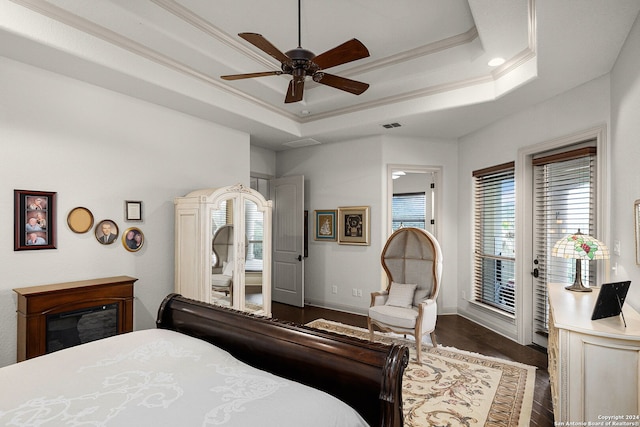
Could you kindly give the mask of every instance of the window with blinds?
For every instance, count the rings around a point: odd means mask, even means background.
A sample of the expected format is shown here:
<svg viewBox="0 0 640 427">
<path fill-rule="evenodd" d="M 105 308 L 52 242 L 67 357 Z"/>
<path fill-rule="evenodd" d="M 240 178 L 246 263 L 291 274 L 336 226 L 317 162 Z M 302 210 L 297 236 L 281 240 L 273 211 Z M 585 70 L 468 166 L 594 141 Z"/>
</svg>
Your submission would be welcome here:
<svg viewBox="0 0 640 427">
<path fill-rule="evenodd" d="M 394 194 L 392 201 L 392 230 L 395 231 L 400 228 L 405 227 L 413 227 L 425 229 L 426 223 L 426 195 L 423 191 L 422 193 L 412 193 Z"/>
<path fill-rule="evenodd" d="M 551 256 L 552 248 L 558 240 L 577 231 L 597 237 L 595 226 L 596 186 L 596 147 L 587 147 L 562 152 L 550 155 L 541 155 L 533 158 L 534 188 L 534 253 L 538 277 L 534 279 L 534 332 L 544 334 L 548 332 L 548 312 L 547 289 L 548 283 L 572 283 L 575 275 L 575 260 Z M 594 283 L 596 263 L 582 262 L 582 280 L 585 287 Z"/>
<path fill-rule="evenodd" d="M 515 167 L 514 161 L 501 165 L 473 172 L 475 200 L 474 213 L 475 219 L 474 230 L 475 236 L 474 259 L 474 301 L 481 304 L 486 305 L 510 315 L 515 315 L 515 294 L 516 290 L 515 273 L 515 183 L 514 173 Z"/>
</svg>

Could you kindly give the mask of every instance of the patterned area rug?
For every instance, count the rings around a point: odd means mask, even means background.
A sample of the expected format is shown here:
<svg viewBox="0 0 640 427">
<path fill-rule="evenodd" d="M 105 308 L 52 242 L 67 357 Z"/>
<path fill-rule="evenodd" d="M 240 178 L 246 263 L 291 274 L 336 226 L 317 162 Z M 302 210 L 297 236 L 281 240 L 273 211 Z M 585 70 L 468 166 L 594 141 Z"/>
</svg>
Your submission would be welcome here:
<svg viewBox="0 0 640 427">
<path fill-rule="evenodd" d="M 415 344 L 413 340 L 404 339 L 401 335 L 376 332 L 376 341 L 388 343 L 395 342 L 408 346 L 410 350 L 410 361 L 403 378 L 403 406 L 405 426 L 411 427 L 462 426 L 484 426 L 523 427 L 528 426 L 531 414 L 535 381 L 535 367 L 489 357 L 452 348 L 439 346 L 435 350 L 427 339 L 422 351 L 422 365 L 416 364 Z M 330 331 L 368 340 L 369 332 L 365 329 L 321 319 L 306 324 L 311 327 Z"/>
</svg>

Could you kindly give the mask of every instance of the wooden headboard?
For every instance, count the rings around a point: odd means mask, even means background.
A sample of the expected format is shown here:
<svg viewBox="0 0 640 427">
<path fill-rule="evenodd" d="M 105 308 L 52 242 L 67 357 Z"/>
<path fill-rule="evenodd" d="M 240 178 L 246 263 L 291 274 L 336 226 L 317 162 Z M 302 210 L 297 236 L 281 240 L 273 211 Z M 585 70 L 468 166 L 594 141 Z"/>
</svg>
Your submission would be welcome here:
<svg viewBox="0 0 640 427">
<path fill-rule="evenodd" d="M 403 426 L 402 403 L 402 376 L 409 359 L 409 352 L 406 346 L 374 343 L 294 324 L 257 316 L 185 298 L 177 294 L 169 294 L 158 309 L 157 327 L 172 330 L 207 341 L 227 351 L 238 359 L 255 367 L 327 392 L 350 405 L 373 427 Z"/>
</svg>

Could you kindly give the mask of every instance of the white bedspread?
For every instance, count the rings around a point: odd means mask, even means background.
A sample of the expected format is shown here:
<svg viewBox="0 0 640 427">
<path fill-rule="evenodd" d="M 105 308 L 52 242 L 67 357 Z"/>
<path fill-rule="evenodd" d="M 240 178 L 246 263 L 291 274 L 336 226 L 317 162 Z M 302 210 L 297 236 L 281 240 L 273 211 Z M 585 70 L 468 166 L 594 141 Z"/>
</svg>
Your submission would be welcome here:
<svg viewBox="0 0 640 427">
<path fill-rule="evenodd" d="M 235 359 L 228 353 L 203 341 L 168 330 L 145 330 L 112 337 L 63 350 L 0 369 L 0 426 L 208 426 L 220 425 L 246 427 L 255 426 L 299 427 L 366 426 L 364 420 L 349 406 L 325 393 L 253 368 Z"/>
</svg>

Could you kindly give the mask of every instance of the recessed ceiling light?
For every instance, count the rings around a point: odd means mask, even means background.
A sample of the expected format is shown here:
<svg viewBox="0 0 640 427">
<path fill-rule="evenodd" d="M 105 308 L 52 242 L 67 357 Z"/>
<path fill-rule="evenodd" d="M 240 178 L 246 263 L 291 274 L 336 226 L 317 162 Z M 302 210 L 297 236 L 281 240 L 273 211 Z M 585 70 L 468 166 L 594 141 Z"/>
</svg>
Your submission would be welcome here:
<svg viewBox="0 0 640 427">
<path fill-rule="evenodd" d="M 488 62 L 488 64 L 489 66 L 494 67 L 501 65 L 505 63 L 505 59 L 503 58 L 497 57 L 492 59 Z"/>
</svg>

